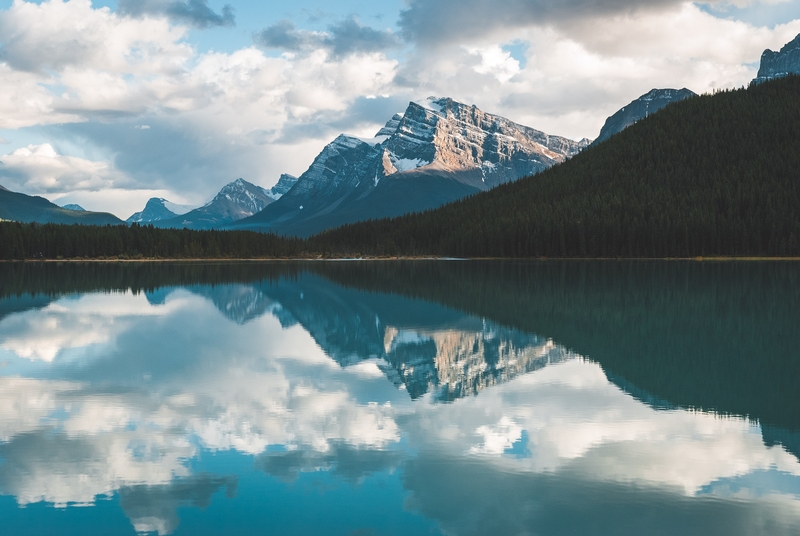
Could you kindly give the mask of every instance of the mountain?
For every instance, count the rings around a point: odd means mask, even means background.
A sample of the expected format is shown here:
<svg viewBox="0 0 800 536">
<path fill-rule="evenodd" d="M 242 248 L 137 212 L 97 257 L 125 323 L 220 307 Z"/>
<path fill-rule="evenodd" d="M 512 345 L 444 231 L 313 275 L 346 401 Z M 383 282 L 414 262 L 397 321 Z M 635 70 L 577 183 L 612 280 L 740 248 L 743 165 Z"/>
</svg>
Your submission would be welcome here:
<svg viewBox="0 0 800 536">
<path fill-rule="evenodd" d="M 607 119 L 598 136 L 591 145 L 595 145 L 620 132 L 631 125 L 653 113 L 661 109 L 668 104 L 696 96 L 694 92 L 684 88 L 679 90 L 673 89 L 654 89 L 625 106 Z"/>
<path fill-rule="evenodd" d="M 62 206 L 62 208 L 69 210 L 76 211 L 85 211 L 85 209 L 81 206 L 77 204 L 67 204 Z"/>
<path fill-rule="evenodd" d="M 71 210 L 59 206 L 39 196 L 30 196 L 20 193 L 10 191 L 0 185 L 0 220 L 10 220 L 25 223 L 35 222 L 42 223 L 53 223 L 95 225 L 116 225 L 124 223 L 114 215 L 107 213 Z"/>
<path fill-rule="evenodd" d="M 756 78 L 752 81 L 755 83 L 761 83 L 769 80 L 786 76 L 790 74 L 800 74 L 800 34 L 795 39 L 788 43 L 777 52 L 768 49 L 764 51 L 761 57 L 760 67 Z"/>
<path fill-rule="evenodd" d="M 126 220 L 127 223 L 149 223 L 176 218 L 179 214 L 170 210 L 169 206 L 175 206 L 163 198 L 152 198 L 147 201 L 144 209 L 140 212 L 135 213 Z"/>
<path fill-rule="evenodd" d="M 525 176 L 537 173 L 576 154 L 590 143 L 587 139 L 578 142 L 544 133 L 447 98 L 431 98 L 419 103 L 411 102 L 405 112 L 393 116 L 372 140 L 341 135 L 324 148 L 290 191 L 259 214 L 236 223 L 231 227 L 305 236 L 345 223 L 426 210 Z"/>
<path fill-rule="evenodd" d="M 425 213 L 353 224 L 315 236 L 305 245 L 310 250 L 338 256 L 367 255 L 431 255 L 453 257 L 620 257 L 652 258 L 714 256 L 800 256 L 800 181 L 797 174 L 800 163 L 800 76 L 790 76 L 743 88 L 679 101 L 640 121 L 601 144 L 589 148 L 557 167 Z"/>
<path fill-rule="evenodd" d="M 270 204 L 274 202 L 273 196 L 280 195 L 264 189 L 240 178 L 223 187 L 217 195 L 207 204 L 182 215 L 153 222 L 154 226 L 176 228 L 203 229 L 216 228 L 242 219 L 257 213 Z"/>
<path fill-rule="evenodd" d="M 289 191 L 297 182 L 299 178 L 283 173 L 280 177 L 276 185 L 267 191 L 267 195 L 271 198 L 276 201 Z"/>
</svg>

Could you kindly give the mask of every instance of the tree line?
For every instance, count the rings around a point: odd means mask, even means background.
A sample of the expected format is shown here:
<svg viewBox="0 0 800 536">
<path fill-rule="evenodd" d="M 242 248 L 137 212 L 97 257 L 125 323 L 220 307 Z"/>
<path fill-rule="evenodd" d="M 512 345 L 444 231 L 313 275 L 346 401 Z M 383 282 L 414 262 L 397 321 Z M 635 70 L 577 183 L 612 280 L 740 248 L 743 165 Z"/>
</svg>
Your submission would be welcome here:
<svg viewBox="0 0 800 536">
<path fill-rule="evenodd" d="M 0 222 L 0 259 L 10 260 L 27 259 L 70 259 L 75 258 L 108 259 L 112 258 L 135 259 L 146 258 L 159 259 L 196 259 L 201 258 L 230 259 L 281 258 L 296 257 L 301 254 L 303 241 L 295 238 L 280 237 L 276 235 L 243 231 L 200 231 L 184 229 L 162 229 L 147 225 L 108 225 L 102 226 Z"/>
</svg>

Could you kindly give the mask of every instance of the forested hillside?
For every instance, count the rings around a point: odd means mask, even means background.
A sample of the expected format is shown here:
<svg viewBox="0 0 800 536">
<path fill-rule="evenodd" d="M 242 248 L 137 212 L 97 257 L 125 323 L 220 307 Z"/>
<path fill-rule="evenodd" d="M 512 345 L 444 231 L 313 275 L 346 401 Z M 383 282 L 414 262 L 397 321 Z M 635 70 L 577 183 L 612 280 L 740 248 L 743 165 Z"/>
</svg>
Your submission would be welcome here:
<svg viewBox="0 0 800 536">
<path fill-rule="evenodd" d="M 542 173 L 424 213 L 347 225 L 312 237 L 308 249 L 330 254 L 401 255 L 434 255 L 468 257 L 682 257 L 719 255 L 734 256 L 800 256 L 800 77 L 793 76 L 746 88 L 697 97 L 670 105 L 606 141 Z"/>
</svg>

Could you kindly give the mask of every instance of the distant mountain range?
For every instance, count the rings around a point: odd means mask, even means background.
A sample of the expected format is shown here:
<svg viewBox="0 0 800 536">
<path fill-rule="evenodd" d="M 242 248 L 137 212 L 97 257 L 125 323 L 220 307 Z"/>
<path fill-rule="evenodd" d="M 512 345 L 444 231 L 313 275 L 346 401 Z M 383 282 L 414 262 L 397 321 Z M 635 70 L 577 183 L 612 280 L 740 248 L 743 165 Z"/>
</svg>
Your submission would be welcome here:
<svg viewBox="0 0 800 536">
<path fill-rule="evenodd" d="M 159 227 L 202 229 L 217 228 L 255 214 L 268 205 L 279 199 L 297 182 L 297 178 L 284 173 L 272 189 L 264 189 L 240 178 L 224 186 L 216 196 L 204 206 L 191 210 L 180 210 L 186 208 L 169 202 L 162 198 L 150 198 L 143 211 L 133 214 L 127 221 L 131 223 L 152 224 Z"/>
<path fill-rule="evenodd" d="M 575 141 L 547 134 L 447 98 L 430 98 L 420 103 L 411 102 L 404 114 L 396 114 L 369 140 L 342 134 L 325 147 L 291 190 L 260 213 L 233 224 L 229 228 L 258 230 L 305 236 L 342 224 L 373 218 L 398 215 L 437 207 L 446 203 L 543 170 L 576 154 L 589 144 L 590 140 Z"/>
<path fill-rule="evenodd" d="M 65 207 L 61 207 L 39 196 L 31 196 L 24 194 L 10 191 L 0 185 L 0 220 L 11 220 L 25 223 L 36 222 L 42 223 L 79 224 L 91 225 L 122 224 L 122 220 L 109 213 L 93 212 L 82 210 L 71 210 Z"/>
<path fill-rule="evenodd" d="M 85 211 L 85 209 L 81 206 L 77 204 L 66 204 L 61 207 L 68 210 L 77 211 Z"/>
</svg>

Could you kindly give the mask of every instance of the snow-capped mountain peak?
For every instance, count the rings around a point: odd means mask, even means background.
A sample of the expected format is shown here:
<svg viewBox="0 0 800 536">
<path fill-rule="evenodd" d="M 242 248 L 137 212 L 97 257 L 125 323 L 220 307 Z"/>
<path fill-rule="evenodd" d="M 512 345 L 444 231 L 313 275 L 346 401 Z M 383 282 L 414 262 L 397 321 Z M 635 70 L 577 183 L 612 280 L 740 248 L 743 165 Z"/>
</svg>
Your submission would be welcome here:
<svg viewBox="0 0 800 536">
<path fill-rule="evenodd" d="M 435 207 L 452 200 L 539 172 L 575 154 L 588 145 L 587 139 L 578 142 L 519 125 L 505 118 L 485 113 L 473 105 L 467 105 L 449 98 L 431 97 L 422 101 L 410 103 L 404 113 L 394 114 L 372 139 L 366 140 L 343 134 L 324 147 L 294 187 L 261 213 L 240 223 L 235 227 L 267 229 L 305 234 L 350 221 L 374 217 L 392 216 Z"/>
</svg>

